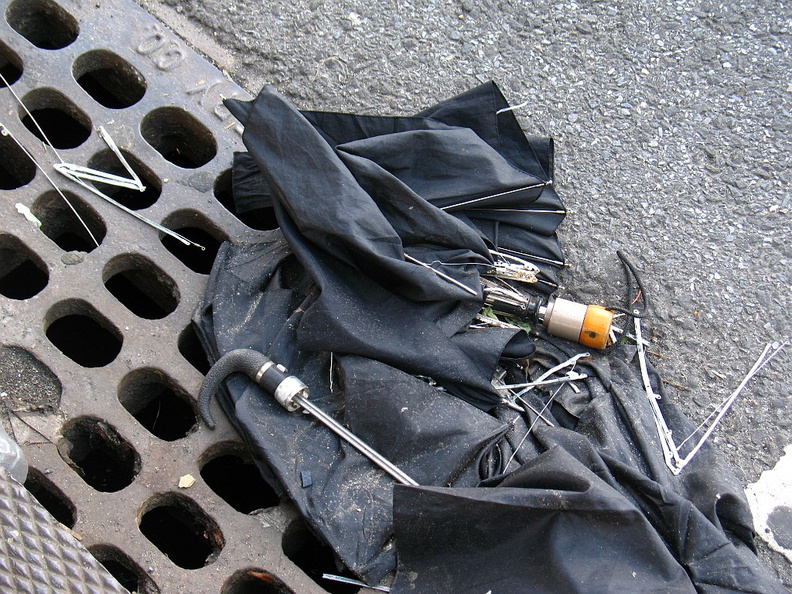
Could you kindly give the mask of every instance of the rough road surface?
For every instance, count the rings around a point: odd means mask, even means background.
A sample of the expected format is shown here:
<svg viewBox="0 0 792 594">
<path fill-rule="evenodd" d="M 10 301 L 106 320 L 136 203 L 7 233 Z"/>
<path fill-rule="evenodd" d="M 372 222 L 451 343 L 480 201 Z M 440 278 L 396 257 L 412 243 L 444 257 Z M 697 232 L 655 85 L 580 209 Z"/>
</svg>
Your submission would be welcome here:
<svg viewBox="0 0 792 594">
<path fill-rule="evenodd" d="M 701 419 L 738 384 L 766 343 L 792 337 L 790 277 L 792 273 L 790 161 L 792 154 L 792 61 L 790 57 L 792 10 L 784 0 L 588 2 L 461 0 L 378 0 L 374 2 L 306 0 L 138 0 L 228 72 L 229 76 L 254 94 L 265 83 L 273 84 L 302 108 L 393 115 L 410 114 L 489 79 L 495 80 L 513 105 L 525 103 L 517 112 L 526 132 L 555 137 L 557 189 L 572 212 L 559 230 L 571 266 L 563 278 L 565 296 L 607 304 L 624 302 L 624 276 L 615 254 L 618 248 L 630 254 L 642 273 L 651 304 L 648 322 L 653 342 L 651 358 L 668 382 L 668 393 L 694 420 Z M 754 379 L 712 439 L 746 485 L 776 464 L 792 439 L 792 349 L 788 349 Z M 791 588 L 792 564 L 759 541 L 760 555 Z M 784 508 L 777 526 L 791 532 L 775 535 L 788 543 L 792 537 L 792 508 Z"/>
</svg>

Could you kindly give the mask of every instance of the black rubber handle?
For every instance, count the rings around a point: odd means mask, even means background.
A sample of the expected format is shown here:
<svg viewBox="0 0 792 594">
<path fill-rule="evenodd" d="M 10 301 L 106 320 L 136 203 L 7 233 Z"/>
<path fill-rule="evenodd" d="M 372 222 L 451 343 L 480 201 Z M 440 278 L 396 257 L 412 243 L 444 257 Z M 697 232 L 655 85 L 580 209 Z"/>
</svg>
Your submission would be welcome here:
<svg viewBox="0 0 792 594">
<path fill-rule="evenodd" d="M 257 373 L 268 363 L 273 363 L 266 355 L 251 349 L 238 349 L 229 352 L 223 356 L 211 367 L 204 380 L 200 389 L 198 399 L 198 411 L 203 421 L 208 427 L 213 429 L 216 425 L 210 410 L 211 399 L 221 383 L 230 375 L 238 372 L 243 373 L 254 380 Z M 262 384 L 264 388 L 273 393 L 277 385 L 276 383 L 271 391 L 268 386 L 271 381 L 268 375 L 266 385 Z M 273 364 L 273 369 L 277 368 Z"/>
</svg>

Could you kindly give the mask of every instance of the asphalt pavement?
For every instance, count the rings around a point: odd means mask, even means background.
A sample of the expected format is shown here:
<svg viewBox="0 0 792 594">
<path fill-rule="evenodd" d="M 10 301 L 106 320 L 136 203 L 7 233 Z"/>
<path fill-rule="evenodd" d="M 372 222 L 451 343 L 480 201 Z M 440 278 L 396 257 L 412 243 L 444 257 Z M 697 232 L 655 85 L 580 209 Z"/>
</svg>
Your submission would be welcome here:
<svg viewBox="0 0 792 594">
<path fill-rule="evenodd" d="M 692 420 L 703 420 L 740 382 L 766 344 L 792 338 L 790 281 L 792 256 L 790 237 L 792 130 L 792 60 L 790 56 L 792 9 L 784 0 L 593 2 L 463 0 L 459 1 L 185 0 L 138 0 L 254 95 L 263 84 L 273 84 L 300 108 L 391 115 L 411 114 L 489 79 L 498 82 L 527 133 L 555 138 L 557 189 L 571 212 L 558 231 L 569 260 L 560 295 L 602 304 L 623 303 L 626 288 L 616 249 L 628 253 L 640 270 L 651 305 L 646 323 L 653 343 L 650 357 L 666 380 L 667 397 L 679 403 Z M 774 467 L 792 441 L 792 347 L 765 368 L 739 398 L 711 439 L 747 486 Z M 776 503 L 775 540 L 792 548 L 792 503 Z M 759 554 L 791 588 L 792 563 L 759 540 Z"/>
</svg>

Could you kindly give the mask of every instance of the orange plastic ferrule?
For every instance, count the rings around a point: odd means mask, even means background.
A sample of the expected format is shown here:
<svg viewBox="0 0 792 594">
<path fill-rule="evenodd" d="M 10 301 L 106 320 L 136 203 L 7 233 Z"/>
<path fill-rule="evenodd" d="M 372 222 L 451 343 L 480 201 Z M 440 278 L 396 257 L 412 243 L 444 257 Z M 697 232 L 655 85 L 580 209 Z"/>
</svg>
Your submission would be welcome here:
<svg viewBox="0 0 792 594">
<path fill-rule="evenodd" d="M 588 305 L 578 341 L 582 345 L 597 349 L 602 349 L 608 346 L 610 331 L 613 319 L 613 312 L 596 305 Z"/>
</svg>

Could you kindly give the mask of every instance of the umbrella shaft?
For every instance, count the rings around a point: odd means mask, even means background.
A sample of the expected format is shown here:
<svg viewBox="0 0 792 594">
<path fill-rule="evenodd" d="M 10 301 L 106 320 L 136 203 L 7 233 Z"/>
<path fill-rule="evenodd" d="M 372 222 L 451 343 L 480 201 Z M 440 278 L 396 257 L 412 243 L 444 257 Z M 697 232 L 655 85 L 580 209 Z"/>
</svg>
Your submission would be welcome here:
<svg viewBox="0 0 792 594">
<path fill-rule="evenodd" d="M 405 485 L 418 486 L 418 483 L 409 476 L 334 419 L 301 395 L 297 395 L 293 398 L 296 403 L 328 428 L 339 436 L 400 483 Z"/>
</svg>

